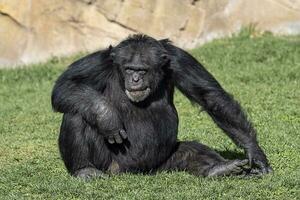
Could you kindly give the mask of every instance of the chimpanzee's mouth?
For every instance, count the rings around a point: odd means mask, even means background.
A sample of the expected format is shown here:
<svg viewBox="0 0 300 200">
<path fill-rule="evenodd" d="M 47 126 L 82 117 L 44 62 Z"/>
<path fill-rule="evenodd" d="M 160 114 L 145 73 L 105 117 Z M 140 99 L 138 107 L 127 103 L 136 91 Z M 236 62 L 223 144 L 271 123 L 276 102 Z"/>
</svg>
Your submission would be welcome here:
<svg viewBox="0 0 300 200">
<path fill-rule="evenodd" d="M 149 96 L 150 92 L 151 91 L 149 87 L 148 87 L 143 90 L 132 90 L 130 91 L 126 89 L 125 92 L 127 96 L 131 101 L 136 102 L 140 102 L 144 100 Z"/>
</svg>

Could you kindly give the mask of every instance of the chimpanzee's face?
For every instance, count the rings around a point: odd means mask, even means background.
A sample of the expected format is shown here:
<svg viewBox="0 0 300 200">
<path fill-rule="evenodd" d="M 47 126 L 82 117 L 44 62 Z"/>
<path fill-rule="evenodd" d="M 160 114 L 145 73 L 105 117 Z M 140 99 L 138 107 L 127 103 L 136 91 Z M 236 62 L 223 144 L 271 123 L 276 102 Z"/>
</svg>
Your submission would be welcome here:
<svg viewBox="0 0 300 200">
<path fill-rule="evenodd" d="M 152 45 L 146 44 L 142 43 L 128 45 L 126 46 L 114 49 L 114 61 L 118 66 L 122 77 L 124 82 L 125 92 L 127 96 L 131 101 L 136 102 L 140 102 L 145 100 L 148 96 L 156 91 L 160 82 L 161 82 L 164 76 L 163 71 L 163 67 L 168 59 L 164 49 L 158 44 L 157 45 L 153 44 Z"/>
</svg>

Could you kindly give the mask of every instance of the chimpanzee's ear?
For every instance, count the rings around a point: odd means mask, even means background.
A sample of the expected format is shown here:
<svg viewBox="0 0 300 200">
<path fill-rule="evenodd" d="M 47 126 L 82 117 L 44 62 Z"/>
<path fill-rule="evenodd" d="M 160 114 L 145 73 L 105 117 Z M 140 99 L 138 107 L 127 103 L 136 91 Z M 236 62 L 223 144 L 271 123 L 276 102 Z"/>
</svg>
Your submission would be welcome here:
<svg viewBox="0 0 300 200">
<path fill-rule="evenodd" d="M 162 53 L 164 54 L 160 54 L 162 55 L 160 56 L 163 61 L 168 61 L 169 59 L 169 55 L 166 53 Z"/>
<path fill-rule="evenodd" d="M 170 55 L 169 55 L 167 50 L 165 49 L 168 44 L 171 44 L 171 41 L 168 39 L 161 39 L 163 40 L 159 40 L 159 43 L 163 46 L 161 47 L 165 50 L 164 51 L 161 55 L 161 57 L 160 55 L 161 59 L 164 63 L 165 64 L 170 61 Z"/>
<path fill-rule="evenodd" d="M 114 60 L 115 56 L 115 52 L 113 51 L 113 47 L 110 45 L 108 49 L 110 54 L 109 54 L 111 59 Z"/>
<path fill-rule="evenodd" d="M 160 55 L 162 65 L 165 66 L 168 62 L 169 64 L 170 58 L 170 57 L 167 52 L 165 52 Z"/>
</svg>

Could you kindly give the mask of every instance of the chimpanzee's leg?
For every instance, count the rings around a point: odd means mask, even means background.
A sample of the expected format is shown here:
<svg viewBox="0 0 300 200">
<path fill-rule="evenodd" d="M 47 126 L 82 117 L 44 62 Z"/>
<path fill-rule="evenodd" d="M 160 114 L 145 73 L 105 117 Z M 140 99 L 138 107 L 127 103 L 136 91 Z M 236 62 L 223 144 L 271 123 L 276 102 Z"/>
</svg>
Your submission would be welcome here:
<svg viewBox="0 0 300 200">
<path fill-rule="evenodd" d="M 94 129 L 84 121 L 80 115 L 64 114 L 60 132 L 59 141 L 59 147 L 61 155 L 67 169 L 71 175 L 85 179 L 97 176 L 103 176 L 102 171 L 106 170 L 111 161 L 110 155 L 106 147 L 103 137 Z"/>
<path fill-rule="evenodd" d="M 237 175 L 241 174 L 245 171 L 245 167 L 248 163 L 248 160 L 227 160 L 222 157 L 216 152 L 204 145 L 196 142 L 179 142 L 176 150 L 173 154 L 158 170 L 182 170 L 198 176 L 214 176 Z"/>
</svg>

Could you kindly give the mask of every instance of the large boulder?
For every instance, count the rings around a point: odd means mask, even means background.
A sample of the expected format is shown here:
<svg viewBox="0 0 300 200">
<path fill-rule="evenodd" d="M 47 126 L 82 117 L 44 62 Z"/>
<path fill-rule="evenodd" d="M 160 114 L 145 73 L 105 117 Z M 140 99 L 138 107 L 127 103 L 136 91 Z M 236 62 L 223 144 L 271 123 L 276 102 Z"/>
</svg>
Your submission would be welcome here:
<svg viewBox="0 0 300 200">
<path fill-rule="evenodd" d="M 267 30 L 277 34 L 300 34 L 300 1 L 292 0 L 174 0 L 56 0 L 0 0 L 0 67 L 7 66 L 13 66 L 43 61 L 53 56 L 62 56 L 71 54 L 81 51 L 91 51 L 106 47 L 110 44 L 114 44 L 133 33 L 144 33 L 157 38 L 170 38 L 177 45 L 184 48 L 192 48 L 203 43 L 219 37 L 227 36 L 238 31 L 244 26 L 253 24 L 260 30 Z"/>
</svg>

